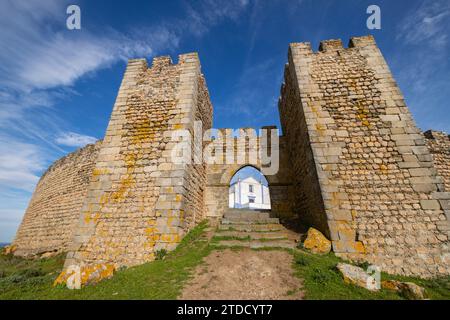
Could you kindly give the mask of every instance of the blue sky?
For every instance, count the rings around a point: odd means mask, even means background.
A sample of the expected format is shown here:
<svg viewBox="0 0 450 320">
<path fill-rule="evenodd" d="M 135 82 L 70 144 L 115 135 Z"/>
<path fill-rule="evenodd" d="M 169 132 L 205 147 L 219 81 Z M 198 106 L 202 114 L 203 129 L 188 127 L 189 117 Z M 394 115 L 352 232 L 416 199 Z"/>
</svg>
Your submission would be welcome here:
<svg viewBox="0 0 450 320">
<path fill-rule="evenodd" d="M 198 51 L 214 107 L 214 128 L 257 127 L 279 123 L 276 105 L 289 42 L 309 41 L 316 49 L 321 39 L 341 38 L 346 44 L 351 36 L 374 34 L 404 94 L 418 125 L 423 129 L 432 128 L 449 132 L 450 68 L 450 2 L 446 0 L 431 1 L 417 0 L 413 1 L 341 0 L 337 1 L 291 0 L 164 1 L 129 1 L 0 0 L 0 242 L 12 240 L 39 177 L 53 161 L 85 144 L 103 137 L 127 59 L 170 54 L 176 61 L 177 54 Z M 81 7 L 81 30 L 70 31 L 65 28 L 66 8 L 71 3 Z M 380 5 L 382 15 L 382 29 L 373 31 L 366 28 L 366 8 L 372 4 Z"/>
<path fill-rule="evenodd" d="M 232 178 L 230 182 L 230 185 L 238 181 L 238 179 L 244 179 L 248 177 L 252 177 L 256 179 L 257 181 L 261 181 L 262 183 L 263 184 L 267 186 L 268 182 L 265 176 L 257 169 L 251 166 L 245 166 L 236 172 Z"/>
</svg>

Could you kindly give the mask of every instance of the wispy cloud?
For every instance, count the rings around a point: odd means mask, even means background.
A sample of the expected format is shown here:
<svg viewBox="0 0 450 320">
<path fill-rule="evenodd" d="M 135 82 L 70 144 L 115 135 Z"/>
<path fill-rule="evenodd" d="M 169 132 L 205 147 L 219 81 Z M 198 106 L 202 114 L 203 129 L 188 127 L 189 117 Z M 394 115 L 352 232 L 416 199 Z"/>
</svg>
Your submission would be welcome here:
<svg viewBox="0 0 450 320">
<path fill-rule="evenodd" d="M 56 138 L 56 143 L 67 146 L 74 147 L 80 147 L 85 146 L 85 145 L 94 143 L 98 140 L 97 138 L 72 132 L 67 132 L 62 134 Z"/>
<path fill-rule="evenodd" d="M 29 0 L 25 1 L 5 0 L 1 3 L 0 18 L 0 131 L 0 203 L 6 204 L 0 213 L 0 232 L 4 234 L 2 225 L 5 221 L 8 210 L 17 213 L 25 207 L 25 203 L 38 180 L 39 176 L 48 164 L 66 152 L 62 147 L 80 147 L 88 143 L 96 142 L 97 138 L 66 130 L 79 131 L 72 128 L 71 123 L 59 116 L 58 109 L 64 101 L 71 98 L 76 92 L 73 88 L 79 79 L 130 58 L 147 57 L 158 54 L 161 50 L 170 51 L 178 47 L 182 38 L 193 35 L 199 37 L 207 33 L 210 29 L 226 19 L 236 20 L 246 7 L 249 0 L 233 0 L 225 2 L 206 0 L 187 5 L 185 17 L 168 19 L 158 25 L 146 25 L 119 31 L 107 26 L 71 31 L 65 29 L 66 10 L 69 0 Z M 14 191 L 15 196 L 11 198 L 6 195 Z M 15 206 L 20 198 L 21 206 Z"/>
<path fill-rule="evenodd" d="M 426 43 L 436 47 L 441 47 L 447 45 L 449 40 L 447 32 L 450 21 L 450 3 L 445 0 L 439 0 L 437 1 L 424 1 L 412 12 L 403 19 L 400 25 L 397 39 L 402 40 L 406 43 L 411 44 L 422 45 Z"/>
<path fill-rule="evenodd" d="M 393 69 L 398 70 L 396 76 L 401 86 L 404 91 L 410 107 L 415 115 L 416 119 L 424 131 L 431 128 L 447 131 L 450 129 L 448 122 L 444 121 L 448 106 L 448 100 L 441 93 L 447 91 L 450 86 L 450 80 L 448 73 L 450 62 L 448 52 L 450 48 L 450 31 L 448 27 L 450 23 L 450 3 L 446 0 L 423 1 L 417 6 L 410 9 L 398 23 L 396 40 L 399 46 L 398 54 L 392 58 Z"/>
<path fill-rule="evenodd" d="M 196 36 L 202 36 L 208 32 L 213 27 L 219 24 L 224 20 L 229 19 L 236 21 L 247 8 L 249 4 L 250 0 L 230 0 L 226 1 L 214 0 L 204 0 L 202 1 L 196 1 L 191 3 L 185 3 L 186 7 L 187 17 L 176 22 L 174 26 L 180 33 L 184 33 L 186 31 Z"/>
<path fill-rule="evenodd" d="M 2 6 L 0 17 L 0 43 L 6 44 L 0 48 L 0 118 L 3 129 L 19 128 L 21 135 L 32 136 L 38 139 L 45 139 L 48 145 L 60 151 L 46 136 L 49 132 L 48 125 L 38 126 L 39 122 L 45 123 L 52 122 L 54 126 L 61 122 L 55 114 L 46 113 L 36 114 L 31 125 L 26 113 L 30 110 L 47 110 L 66 97 L 67 89 L 57 89 L 71 87 L 77 80 L 86 75 L 109 66 L 118 61 L 136 57 L 154 56 L 160 49 L 169 50 L 177 47 L 181 38 L 188 32 L 200 36 L 224 19 L 236 19 L 247 5 L 248 0 L 236 0 L 223 3 L 218 1 L 208 0 L 198 2 L 194 5 L 188 5 L 186 17 L 156 26 L 148 26 L 120 32 L 106 27 L 94 34 L 84 30 L 78 31 L 64 30 L 65 8 L 69 1 L 50 1 L 42 2 L 33 0 L 28 2 L 7 0 Z M 40 121 L 36 116 L 46 118 Z M 59 128 L 53 128 L 57 133 Z"/>
<path fill-rule="evenodd" d="M 47 158 L 38 147 L 32 144 L 22 143 L 16 141 L 12 141 L 5 137 L 0 137 L 0 188 L 10 188 L 28 191 L 32 191 L 39 178 L 36 173 L 44 168 Z"/>
<path fill-rule="evenodd" d="M 120 60 L 151 55 L 163 47 L 170 48 L 178 45 L 178 37 L 166 28 L 158 26 L 148 30 L 144 28 L 122 32 L 106 27 L 100 32 L 93 34 L 88 31 L 70 31 L 65 29 L 65 8 L 69 1 L 17 1 L 7 0 L 2 6 L 0 17 L 0 62 L 0 134 L 19 141 L 35 142 L 42 148 L 49 148 L 61 154 L 66 152 L 54 142 L 54 137 L 63 133 L 68 123 L 60 118 L 56 106 L 74 93 L 70 88 L 81 77 L 107 67 Z M 3 147 L 8 148 L 9 144 Z"/>
</svg>

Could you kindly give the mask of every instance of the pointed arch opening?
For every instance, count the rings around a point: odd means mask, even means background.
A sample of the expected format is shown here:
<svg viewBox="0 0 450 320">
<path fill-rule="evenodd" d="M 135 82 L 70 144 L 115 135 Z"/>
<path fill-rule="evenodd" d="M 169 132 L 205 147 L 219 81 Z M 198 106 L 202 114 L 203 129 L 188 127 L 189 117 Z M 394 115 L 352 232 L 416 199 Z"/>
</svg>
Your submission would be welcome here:
<svg viewBox="0 0 450 320">
<path fill-rule="evenodd" d="M 271 205 L 269 187 L 268 181 L 261 171 L 253 166 L 248 165 L 239 169 L 233 176 L 230 181 L 229 192 L 229 207 L 233 208 L 259 210 L 271 210 Z"/>
</svg>

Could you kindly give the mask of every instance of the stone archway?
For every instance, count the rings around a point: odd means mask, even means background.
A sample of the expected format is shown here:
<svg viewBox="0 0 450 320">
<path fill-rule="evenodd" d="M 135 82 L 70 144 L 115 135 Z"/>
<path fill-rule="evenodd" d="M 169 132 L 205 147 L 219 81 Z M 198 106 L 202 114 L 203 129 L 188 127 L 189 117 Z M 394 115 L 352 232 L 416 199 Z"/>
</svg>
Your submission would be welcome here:
<svg viewBox="0 0 450 320">
<path fill-rule="evenodd" d="M 208 218 L 213 219 L 221 218 L 228 207 L 228 193 L 231 179 L 238 171 L 245 167 L 250 166 L 261 172 L 260 166 L 253 164 L 247 163 L 245 164 L 212 164 L 207 166 L 207 183 L 205 195 L 206 214 Z M 273 175 L 264 175 L 268 183 L 272 214 L 278 217 L 287 217 L 293 215 L 292 204 L 292 190 L 291 175 L 287 172 L 290 166 L 283 166 L 277 174 Z"/>
<path fill-rule="evenodd" d="M 269 184 L 267 179 L 263 173 L 259 169 L 252 165 L 246 165 L 237 170 L 230 180 L 229 185 L 229 208 L 257 210 L 271 210 L 270 199 Z"/>
</svg>

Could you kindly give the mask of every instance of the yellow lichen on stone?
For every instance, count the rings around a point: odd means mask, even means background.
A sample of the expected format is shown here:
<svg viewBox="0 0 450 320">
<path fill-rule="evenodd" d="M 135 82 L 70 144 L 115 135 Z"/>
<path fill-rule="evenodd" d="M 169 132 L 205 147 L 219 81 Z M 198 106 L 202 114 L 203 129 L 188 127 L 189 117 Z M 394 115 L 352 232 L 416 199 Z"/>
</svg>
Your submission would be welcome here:
<svg viewBox="0 0 450 320">
<path fill-rule="evenodd" d="M 308 232 L 307 233 L 307 237 L 303 244 L 304 247 L 314 253 L 323 254 L 329 253 L 331 249 L 331 242 L 319 231 L 313 228 L 309 228 Z"/>
<path fill-rule="evenodd" d="M 369 120 L 368 122 L 368 117 L 369 111 L 361 105 L 358 105 L 357 118 L 361 121 L 364 126 L 369 127 L 370 125 Z"/>
<path fill-rule="evenodd" d="M 109 170 L 106 168 L 95 168 L 92 173 L 93 177 L 96 177 L 100 175 L 107 174 L 109 173 Z"/>
<path fill-rule="evenodd" d="M 154 139 L 154 134 L 152 133 L 149 121 L 140 121 L 134 124 L 134 134 L 132 137 L 132 141 L 131 139 L 132 144 L 139 145 L 143 143 L 144 142 L 148 142 Z"/>
<path fill-rule="evenodd" d="M 53 284 L 53 286 L 61 285 L 65 284 L 68 278 L 71 274 L 69 274 L 65 271 L 62 271 L 54 281 Z"/>
<path fill-rule="evenodd" d="M 400 289 L 399 288 L 400 282 L 395 280 L 384 280 L 386 281 L 382 281 L 381 284 L 382 288 L 385 289 L 396 291 Z"/>
<path fill-rule="evenodd" d="M 175 243 L 179 243 L 180 241 L 180 236 L 177 234 L 163 234 L 165 235 L 161 235 L 161 241 L 166 242 L 171 244 Z"/>
<path fill-rule="evenodd" d="M 148 235 L 153 235 L 155 233 L 156 229 L 155 227 L 150 227 L 145 229 L 145 233 Z"/>
<path fill-rule="evenodd" d="M 68 285 L 69 288 L 74 289 L 78 289 L 83 286 L 95 284 L 105 279 L 111 278 L 115 271 L 114 265 L 110 264 L 96 264 L 94 265 L 87 265 L 79 267 L 74 267 L 63 270 L 53 283 L 53 286 L 62 285 Z M 74 282 L 78 282 L 80 284 L 78 286 L 72 287 L 68 282 L 71 277 L 80 277 L 77 279 L 73 279 Z"/>
<path fill-rule="evenodd" d="M 361 241 L 356 241 L 354 244 L 354 248 L 357 253 L 365 254 L 366 252 L 364 245 Z"/>
<path fill-rule="evenodd" d="M 8 245 L 10 246 L 5 246 L 2 251 L 2 254 L 7 255 L 13 254 L 17 249 L 17 246 L 15 245 Z"/>
<path fill-rule="evenodd" d="M 120 184 L 118 190 L 112 193 L 111 192 L 110 198 L 111 202 L 116 203 L 120 202 L 125 199 L 125 195 L 126 195 L 128 190 L 135 184 L 135 180 L 132 176 L 128 176 L 120 181 Z"/>
<path fill-rule="evenodd" d="M 322 124 L 316 123 L 316 129 L 320 136 L 324 136 L 325 130 L 326 130 L 324 126 Z"/>
</svg>

